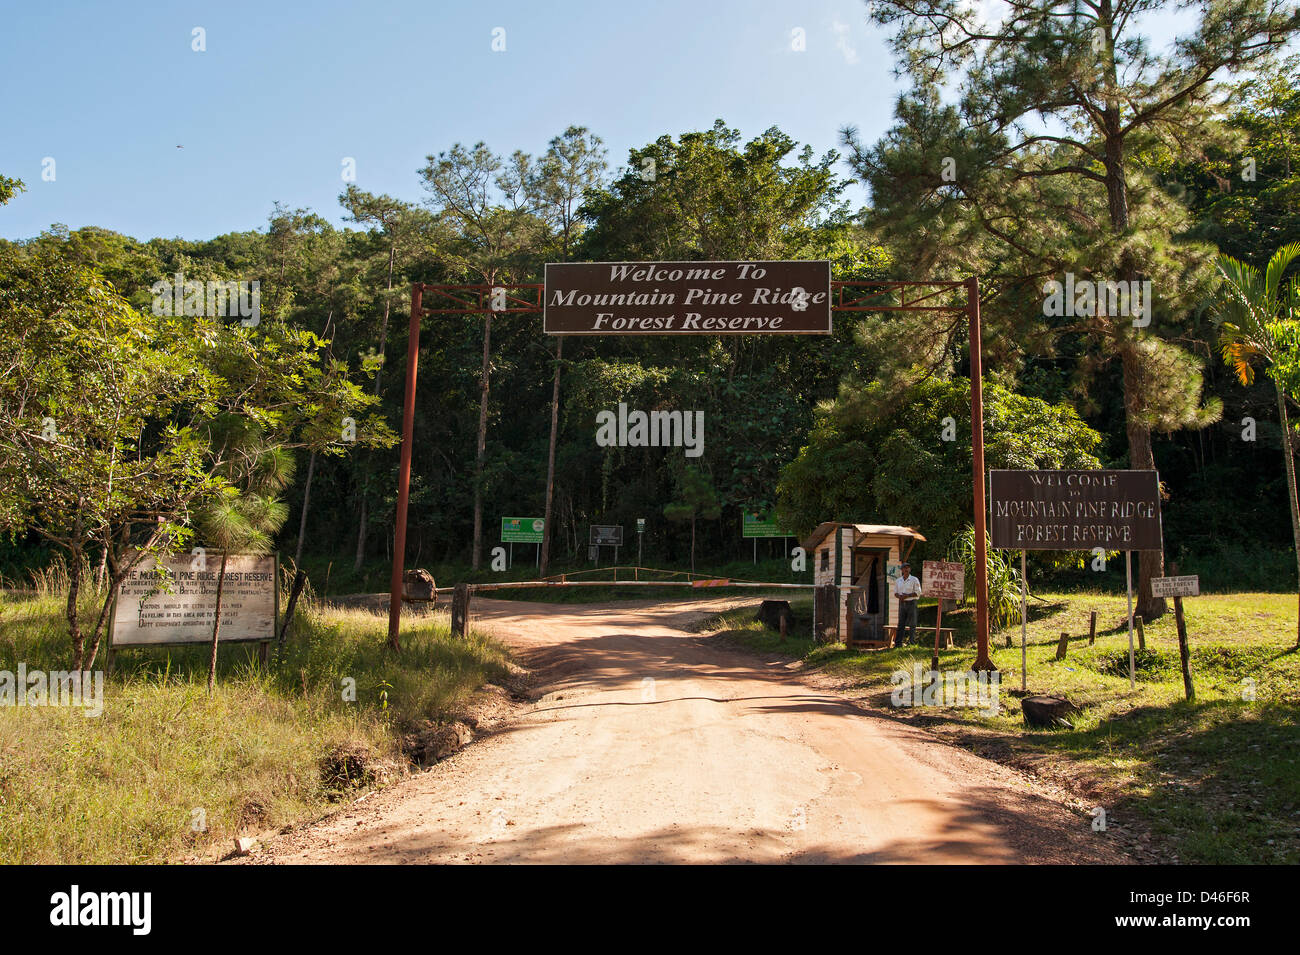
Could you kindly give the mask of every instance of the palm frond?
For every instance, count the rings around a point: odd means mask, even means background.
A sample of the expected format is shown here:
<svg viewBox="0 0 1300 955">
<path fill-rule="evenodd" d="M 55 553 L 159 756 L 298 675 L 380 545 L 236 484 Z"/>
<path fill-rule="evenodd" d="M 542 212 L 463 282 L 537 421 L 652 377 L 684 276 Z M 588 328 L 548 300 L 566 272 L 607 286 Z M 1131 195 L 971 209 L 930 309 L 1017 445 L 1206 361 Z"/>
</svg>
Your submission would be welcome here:
<svg viewBox="0 0 1300 955">
<path fill-rule="evenodd" d="M 1287 269 L 1300 253 L 1300 242 L 1294 242 L 1278 249 L 1270 259 L 1266 267 L 1264 279 L 1264 288 L 1268 297 L 1275 301 L 1279 301 L 1279 290 L 1282 278 Z"/>
</svg>

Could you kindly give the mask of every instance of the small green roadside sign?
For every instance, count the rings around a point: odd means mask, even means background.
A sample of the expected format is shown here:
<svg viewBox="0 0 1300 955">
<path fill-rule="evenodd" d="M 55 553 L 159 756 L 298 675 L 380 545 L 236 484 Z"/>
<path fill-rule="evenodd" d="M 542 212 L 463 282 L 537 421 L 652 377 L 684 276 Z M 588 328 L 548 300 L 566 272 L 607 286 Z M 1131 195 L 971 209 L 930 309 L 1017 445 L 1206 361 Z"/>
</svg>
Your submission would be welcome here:
<svg viewBox="0 0 1300 955">
<path fill-rule="evenodd" d="M 544 523 L 543 517 L 502 517 L 501 522 L 501 542 L 542 543 L 543 539 Z"/>
<path fill-rule="evenodd" d="M 753 512 L 745 512 L 743 516 L 742 531 L 742 538 L 776 538 L 792 536 L 778 527 L 775 517 L 771 515 Z"/>
</svg>

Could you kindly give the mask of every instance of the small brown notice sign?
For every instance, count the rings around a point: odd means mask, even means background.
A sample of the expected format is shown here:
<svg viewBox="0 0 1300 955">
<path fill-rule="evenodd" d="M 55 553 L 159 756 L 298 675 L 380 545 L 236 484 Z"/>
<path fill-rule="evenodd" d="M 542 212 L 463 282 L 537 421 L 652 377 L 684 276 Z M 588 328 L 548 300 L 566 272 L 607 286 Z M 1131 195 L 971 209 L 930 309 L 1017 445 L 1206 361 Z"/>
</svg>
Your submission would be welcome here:
<svg viewBox="0 0 1300 955">
<path fill-rule="evenodd" d="M 830 263 L 823 261 L 556 263 L 546 264 L 543 303 L 545 333 L 562 335 L 729 334 L 829 334 L 831 330 Z"/>
<path fill-rule="evenodd" d="M 221 554 L 209 552 L 200 559 L 189 554 L 165 560 L 166 580 L 157 573 L 157 561 L 147 557 L 121 584 L 114 604 L 109 645 L 116 647 L 125 646 L 206 643 L 211 642 L 215 613 L 217 575 L 221 565 Z M 228 558 L 222 591 L 220 642 L 269 641 L 274 639 L 277 611 L 276 558 L 232 555 Z"/>
<path fill-rule="evenodd" d="M 1172 598 L 1172 597 L 1199 596 L 1199 577 L 1195 575 L 1158 578 L 1151 579 L 1153 597 Z"/>
<path fill-rule="evenodd" d="M 922 589 L 925 596 L 961 601 L 964 597 L 965 568 L 961 562 L 924 561 L 922 572 Z"/>
<path fill-rule="evenodd" d="M 992 547 L 1029 550 L 1091 550 L 1095 548 L 1125 551 L 1162 550 L 1159 478 L 1155 470 L 1066 470 L 1024 471 L 994 470 L 989 473 L 990 536 Z"/>
</svg>

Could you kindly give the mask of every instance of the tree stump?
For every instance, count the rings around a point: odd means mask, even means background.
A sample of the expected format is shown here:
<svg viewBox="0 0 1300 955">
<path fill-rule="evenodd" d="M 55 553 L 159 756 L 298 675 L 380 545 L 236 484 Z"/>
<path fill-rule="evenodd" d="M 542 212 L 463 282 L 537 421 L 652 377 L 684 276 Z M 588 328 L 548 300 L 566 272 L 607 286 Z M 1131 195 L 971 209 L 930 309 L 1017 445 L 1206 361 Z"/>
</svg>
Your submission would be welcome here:
<svg viewBox="0 0 1300 955">
<path fill-rule="evenodd" d="M 761 604 L 756 617 L 766 628 L 778 631 L 794 630 L 795 619 L 788 601 L 782 600 L 764 600 Z"/>
<path fill-rule="evenodd" d="M 1027 726 L 1046 728 L 1071 725 L 1067 717 L 1080 711 L 1078 707 L 1063 698 L 1047 696 L 1032 696 L 1022 699 L 1021 704 L 1024 721 Z"/>
<path fill-rule="evenodd" d="M 436 587 L 434 578 L 428 571 L 420 569 L 412 569 L 405 572 L 403 579 L 403 599 L 409 601 L 432 602 L 436 603 Z"/>
</svg>

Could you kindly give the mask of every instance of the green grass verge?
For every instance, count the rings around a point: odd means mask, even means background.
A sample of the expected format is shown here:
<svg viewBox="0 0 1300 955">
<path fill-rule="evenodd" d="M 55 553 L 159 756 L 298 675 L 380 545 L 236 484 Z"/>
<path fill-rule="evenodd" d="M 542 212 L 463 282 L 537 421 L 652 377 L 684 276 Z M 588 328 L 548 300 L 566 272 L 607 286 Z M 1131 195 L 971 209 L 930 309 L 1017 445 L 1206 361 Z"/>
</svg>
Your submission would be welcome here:
<svg viewBox="0 0 1300 955">
<path fill-rule="evenodd" d="M 1063 695 L 1083 709 L 1070 726 L 1050 731 L 1025 728 L 1016 697 L 1022 683 L 1019 626 L 995 635 L 993 658 L 1001 673 L 1001 712 L 987 717 L 972 708 L 932 707 L 909 711 L 908 716 L 981 753 L 1071 781 L 1117 820 L 1139 813 L 1149 830 L 1184 863 L 1300 863 L 1300 654 L 1295 650 L 1296 596 L 1239 592 L 1184 600 L 1196 701 L 1185 701 L 1173 613 L 1146 627 L 1146 650 L 1136 652 L 1137 687 L 1129 689 L 1125 597 L 1106 594 L 1048 594 L 1031 603 L 1028 631 L 1028 691 Z M 849 651 L 841 644 L 816 646 L 802 634 L 786 642 L 754 621 L 752 606 L 720 616 L 711 626 L 728 640 L 767 653 L 785 653 L 838 678 L 877 705 L 890 706 L 891 674 L 930 664 L 931 647 L 872 652 Z M 957 629 L 958 649 L 940 651 L 940 670 L 962 671 L 972 663 L 970 609 L 943 615 Z M 1094 646 L 1087 646 L 1089 611 L 1098 610 L 1098 637 Z M 1065 661 L 1054 660 L 1061 632 L 1072 634 Z M 921 608 L 921 620 L 933 626 L 934 605 Z M 1015 646 L 1004 646 L 1009 633 Z"/>
<path fill-rule="evenodd" d="M 139 863 L 221 855 L 236 834 L 269 830 L 317 816 L 343 795 L 354 795 L 384 780 L 378 769 L 404 771 L 399 734 L 423 722 L 448 717 L 483 683 L 506 678 L 506 651 L 480 634 L 452 640 L 443 615 L 406 620 L 400 656 L 385 650 L 386 617 L 323 606 L 300 602 L 283 662 L 262 669 L 251 646 L 231 645 L 221 650 L 218 687 L 210 698 L 206 691 L 207 648 L 138 648 L 119 652 L 114 675 L 106 681 L 104 713 L 96 718 L 69 707 L 0 706 L 0 860 L 13 863 Z M 35 595 L 0 595 L 0 670 L 66 668 L 68 652 L 60 598 Z M 362 753 L 365 759 L 343 763 L 358 775 L 342 788 L 321 766 L 330 753 Z M 355 681 L 355 702 L 344 699 L 348 680 Z"/>
</svg>

